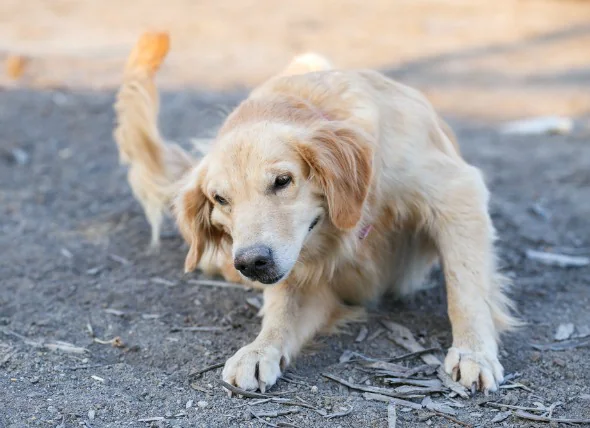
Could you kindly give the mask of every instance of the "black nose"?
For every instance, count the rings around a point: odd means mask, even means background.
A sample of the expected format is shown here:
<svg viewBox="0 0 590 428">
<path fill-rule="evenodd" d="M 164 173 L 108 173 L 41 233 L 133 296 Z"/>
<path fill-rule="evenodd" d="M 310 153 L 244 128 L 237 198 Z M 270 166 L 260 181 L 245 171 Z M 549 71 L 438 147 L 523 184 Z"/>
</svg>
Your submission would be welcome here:
<svg viewBox="0 0 590 428">
<path fill-rule="evenodd" d="M 238 270 L 245 276 L 253 280 L 265 283 L 273 282 L 277 275 L 276 270 L 276 266 L 273 259 L 272 251 L 269 247 L 263 246 L 254 246 L 239 250 L 238 250 L 234 259 L 234 267 Z"/>
</svg>

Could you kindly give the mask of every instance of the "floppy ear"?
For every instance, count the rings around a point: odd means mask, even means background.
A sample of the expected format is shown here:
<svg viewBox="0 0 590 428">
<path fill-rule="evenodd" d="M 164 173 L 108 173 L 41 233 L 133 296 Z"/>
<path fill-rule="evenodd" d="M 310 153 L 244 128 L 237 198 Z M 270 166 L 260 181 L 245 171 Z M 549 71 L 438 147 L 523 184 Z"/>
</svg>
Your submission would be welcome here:
<svg viewBox="0 0 590 428">
<path fill-rule="evenodd" d="M 338 228 L 344 230 L 354 228 L 361 219 L 363 206 L 368 193 L 372 177 L 373 137 L 364 131 L 350 128 L 336 122 L 331 122 L 317 130 L 310 141 L 298 145 L 299 152 L 310 168 L 312 176 L 319 181 L 327 200 L 330 218 L 333 224 Z"/>
<path fill-rule="evenodd" d="M 211 213 L 213 206 L 206 196 L 202 189 L 206 170 L 203 161 L 193 173 L 189 173 L 185 179 L 180 191 L 177 196 L 174 205 L 174 211 L 176 218 L 177 224 L 182 235 L 189 245 L 189 251 L 185 260 L 185 272 L 191 272 L 196 269 L 208 245 L 217 245 L 221 239 L 223 233 L 212 225 L 210 219 Z"/>
</svg>

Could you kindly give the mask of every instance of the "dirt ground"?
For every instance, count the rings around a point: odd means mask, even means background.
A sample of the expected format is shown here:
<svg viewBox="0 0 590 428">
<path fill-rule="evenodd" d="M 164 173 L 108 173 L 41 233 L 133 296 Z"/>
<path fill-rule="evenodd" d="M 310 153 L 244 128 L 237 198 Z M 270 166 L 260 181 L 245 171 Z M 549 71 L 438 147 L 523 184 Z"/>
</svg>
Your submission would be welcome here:
<svg viewBox="0 0 590 428">
<path fill-rule="evenodd" d="M 578 338 L 590 333 L 590 268 L 549 267 L 524 257 L 529 248 L 590 257 L 590 3 L 586 1 L 357 1 L 291 2 L 234 0 L 223 2 L 172 0 L 166 2 L 64 1 L 3 1 L 0 5 L 0 59 L 16 53 L 29 58 L 22 78 L 17 82 L 0 76 L 0 386 L 0 427 L 141 427 L 148 426 L 197 427 L 258 426 L 288 422 L 300 427 L 387 427 L 387 405 L 325 379 L 321 373 L 331 373 L 354 382 L 381 385 L 354 364 L 339 364 L 341 353 L 350 350 L 379 359 L 406 353 L 382 334 L 372 338 L 385 318 L 408 326 L 424 346 L 449 347 L 451 338 L 442 285 L 401 302 L 386 301 L 369 313 L 367 340 L 354 341 L 363 325 L 353 325 L 340 335 L 318 339 L 289 371 L 291 381 L 280 380 L 274 389 L 331 413 L 352 409 L 351 413 L 331 420 L 303 407 L 298 413 L 262 421 L 252 418 L 245 399 L 226 397 L 218 383 L 220 368 L 190 379 L 189 372 L 222 362 L 255 337 L 260 324 L 251 300 L 259 295 L 253 291 L 195 285 L 198 275 L 182 275 L 185 246 L 172 225 L 168 223 L 160 255 L 146 255 L 150 230 L 127 185 L 111 135 L 113 123 L 112 102 L 124 58 L 139 33 L 146 28 L 170 28 L 174 49 L 159 78 L 163 91 L 161 125 L 164 135 L 188 147 L 190 138 L 213 135 L 224 111 L 246 97 L 247 89 L 281 67 L 292 54 L 308 50 L 323 52 L 343 67 L 371 66 L 425 91 L 458 134 L 465 157 L 484 171 L 492 194 L 491 210 L 498 233 L 502 269 L 515 280 L 512 295 L 527 326 L 503 339 L 501 362 L 523 387 L 502 389 L 498 394 L 461 400 L 455 419 L 472 426 L 547 426 L 510 415 L 500 423 L 491 422 L 502 411 L 486 402 L 529 407 L 559 403 L 552 415 L 558 418 L 590 418 L 590 341 Z M 498 121 L 541 114 L 567 115 L 575 120 L 574 130 L 566 136 L 508 136 L 498 133 Z M 398 426 L 460 426 L 425 409 L 407 411 L 398 406 Z M 573 323 L 573 340 L 587 345 L 562 351 L 536 350 L 531 344 L 552 344 L 558 326 Z M 255 412 L 287 411 L 284 405 L 266 403 L 251 407 Z M 196 326 L 224 327 L 222 331 L 189 331 Z M 78 347 L 52 351 L 59 340 Z M 105 341 L 120 337 L 120 346 L 97 343 L 93 338 Z M 403 363 L 414 367 L 421 363 L 414 358 Z"/>
</svg>

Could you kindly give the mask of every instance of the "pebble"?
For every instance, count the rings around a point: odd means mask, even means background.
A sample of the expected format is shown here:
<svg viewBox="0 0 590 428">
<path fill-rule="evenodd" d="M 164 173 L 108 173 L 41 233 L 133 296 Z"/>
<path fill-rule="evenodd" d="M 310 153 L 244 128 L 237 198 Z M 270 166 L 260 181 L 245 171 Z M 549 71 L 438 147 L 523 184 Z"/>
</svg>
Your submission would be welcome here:
<svg viewBox="0 0 590 428">
<path fill-rule="evenodd" d="M 48 406 L 47 410 L 48 410 L 49 413 L 57 413 L 58 409 L 53 406 Z"/>
<path fill-rule="evenodd" d="M 92 409 L 88 411 L 88 417 L 90 421 L 94 420 L 95 416 L 95 411 Z"/>
<path fill-rule="evenodd" d="M 192 407 L 194 402 L 193 400 L 188 400 L 186 403 L 185 408 L 188 409 Z"/>
<path fill-rule="evenodd" d="M 17 148 L 14 148 L 11 153 L 14 161 L 15 162 L 21 166 L 26 165 L 29 161 L 30 158 L 27 152 L 21 149 Z"/>
<path fill-rule="evenodd" d="M 554 340 L 561 341 L 569 339 L 573 334 L 575 329 L 575 327 L 573 323 L 565 323 L 559 325 L 554 336 Z"/>
<path fill-rule="evenodd" d="M 554 358 L 553 361 L 554 365 L 556 365 L 560 367 L 564 367 L 566 366 L 566 362 L 562 359 L 558 358 Z"/>
<path fill-rule="evenodd" d="M 539 352 L 532 352 L 530 358 L 530 359 L 532 362 L 536 362 L 540 360 L 541 358 L 541 353 Z"/>
<path fill-rule="evenodd" d="M 207 401 L 201 400 L 202 401 L 198 401 L 197 406 L 201 408 L 205 408 L 209 406 L 209 403 Z"/>
<path fill-rule="evenodd" d="M 311 392 L 313 393 L 317 393 L 319 392 L 319 388 L 315 385 L 314 384 L 311 388 Z"/>
</svg>

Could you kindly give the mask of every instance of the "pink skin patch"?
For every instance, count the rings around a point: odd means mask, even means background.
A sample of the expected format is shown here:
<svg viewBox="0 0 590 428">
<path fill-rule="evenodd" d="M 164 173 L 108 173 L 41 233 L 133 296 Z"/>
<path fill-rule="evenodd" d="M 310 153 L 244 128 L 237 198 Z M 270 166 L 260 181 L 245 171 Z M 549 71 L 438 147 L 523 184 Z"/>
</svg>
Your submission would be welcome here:
<svg viewBox="0 0 590 428">
<path fill-rule="evenodd" d="M 359 232 L 359 239 L 362 240 L 366 238 L 372 229 L 373 226 L 371 225 L 366 225 L 368 226 L 364 226 Z"/>
</svg>

